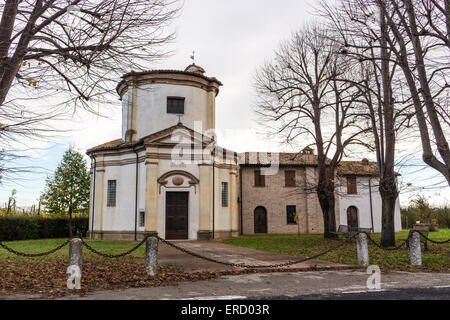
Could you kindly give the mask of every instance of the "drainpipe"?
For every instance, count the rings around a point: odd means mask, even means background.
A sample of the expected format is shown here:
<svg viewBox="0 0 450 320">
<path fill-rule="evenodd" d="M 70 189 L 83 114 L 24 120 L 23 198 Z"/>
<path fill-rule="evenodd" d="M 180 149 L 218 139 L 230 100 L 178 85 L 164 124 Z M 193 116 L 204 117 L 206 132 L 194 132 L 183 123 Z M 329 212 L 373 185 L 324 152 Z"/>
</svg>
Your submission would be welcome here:
<svg viewBox="0 0 450 320">
<path fill-rule="evenodd" d="M 139 157 L 138 153 L 135 149 L 135 146 L 133 149 L 136 155 L 136 179 L 135 194 L 135 233 L 134 238 L 136 242 L 137 240 L 137 213 L 138 195 L 138 173 Z"/>
<path fill-rule="evenodd" d="M 372 232 L 374 232 L 374 228 L 373 215 L 373 209 L 372 194 L 372 190 L 371 183 L 372 177 L 370 177 L 369 180 L 369 189 L 370 205 L 371 220 L 372 228 Z"/>
<path fill-rule="evenodd" d="M 94 232 L 94 227 L 95 209 L 95 204 L 96 186 L 96 172 L 97 162 L 95 156 L 93 156 L 94 164 L 94 175 L 93 180 L 94 178 L 93 185 L 93 190 L 92 209 L 92 219 L 91 236 L 91 240 L 93 240 Z"/>
<path fill-rule="evenodd" d="M 240 211 L 239 209 L 240 213 L 240 234 L 242 237 L 243 233 L 243 192 L 242 188 L 243 186 L 242 173 L 242 169 L 240 165 L 239 166 L 238 165 L 239 169 L 238 173 L 239 175 L 240 195 Z"/>
<path fill-rule="evenodd" d="M 215 153 L 214 151 L 213 169 L 213 215 L 212 238 L 215 239 Z"/>
</svg>

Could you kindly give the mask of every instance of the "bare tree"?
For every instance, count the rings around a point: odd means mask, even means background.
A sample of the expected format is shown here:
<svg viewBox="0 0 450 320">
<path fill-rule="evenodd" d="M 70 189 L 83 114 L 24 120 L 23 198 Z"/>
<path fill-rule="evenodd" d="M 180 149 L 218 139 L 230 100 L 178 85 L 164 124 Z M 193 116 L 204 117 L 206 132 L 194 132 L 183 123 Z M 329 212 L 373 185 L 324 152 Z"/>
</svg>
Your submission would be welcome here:
<svg viewBox="0 0 450 320">
<path fill-rule="evenodd" d="M 404 95 L 402 91 L 404 80 L 399 71 L 398 60 L 388 44 L 392 37 L 388 30 L 385 16 L 380 14 L 375 4 L 360 0 L 342 0 L 337 7 L 330 6 L 327 2 L 322 2 L 323 12 L 331 23 L 331 28 L 341 36 L 335 39 L 342 45 L 344 53 L 353 60 L 355 67 L 360 69 L 360 75 L 356 82 L 349 79 L 361 90 L 361 97 L 360 101 L 366 108 L 366 118 L 371 122 L 367 125 L 371 128 L 372 137 L 377 159 L 379 178 L 379 189 L 382 201 L 382 245 L 386 247 L 395 245 L 395 226 L 394 222 L 396 202 L 399 194 L 397 183 L 397 176 L 395 170 L 396 148 L 399 134 L 411 127 L 411 118 L 415 115 L 411 110 L 409 98 Z"/>
<path fill-rule="evenodd" d="M 420 131 L 424 162 L 442 174 L 450 186 L 450 151 L 445 129 L 449 129 L 449 104 L 448 100 L 450 91 L 449 79 L 450 61 L 450 0 L 376 0 L 376 4 L 379 6 L 381 15 L 392 34 L 392 38 L 386 43 L 397 58 L 404 74 L 414 104 L 418 126 Z M 435 154 L 435 149 L 440 157 Z"/>
<path fill-rule="evenodd" d="M 316 147 L 318 155 L 318 182 L 316 189 L 323 214 L 325 238 L 335 237 L 332 233 L 336 230 L 335 213 L 335 171 L 346 151 L 351 145 L 365 143 L 359 139 L 361 133 L 367 132 L 368 128 L 360 125 L 356 118 L 358 112 L 356 107 L 359 92 L 354 84 L 341 80 L 352 76 L 351 70 L 346 58 L 340 55 L 340 50 L 335 41 L 330 40 L 325 31 L 317 26 L 311 25 L 293 34 L 292 39 L 281 44 L 280 49 L 276 52 L 274 60 L 265 64 L 257 74 L 256 79 L 256 87 L 259 100 L 256 110 L 267 127 L 271 125 L 274 133 L 284 135 L 286 143 L 300 138 Z"/>
<path fill-rule="evenodd" d="M 108 105 L 118 81 L 123 74 L 132 70 L 141 70 L 149 67 L 149 63 L 166 55 L 163 45 L 174 39 L 174 33 L 167 31 L 167 27 L 179 10 L 177 0 L 5 0 L 0 5 L 0 136 L 2 147 L 12 141 L 19 142 L 26 138 L 44 137 L 55 130 L 47 122 L 74 112 L 79 108 L 98 113 L 99 105 Z"/>
</svg>

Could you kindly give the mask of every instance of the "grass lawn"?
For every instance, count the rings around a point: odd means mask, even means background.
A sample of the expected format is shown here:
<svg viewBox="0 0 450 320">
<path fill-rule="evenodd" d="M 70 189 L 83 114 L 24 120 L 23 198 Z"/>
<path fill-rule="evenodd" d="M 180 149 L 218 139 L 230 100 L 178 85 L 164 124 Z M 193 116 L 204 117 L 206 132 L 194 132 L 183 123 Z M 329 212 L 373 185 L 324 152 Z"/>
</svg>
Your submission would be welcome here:
<svg viewBox="0 0 450 320">
<path fill-rule="evenodd" d="M 306 257 L 312 256 L 336 245 L 336 240 L 325 240 L 322 235 L 257 235 L 223 241 L 224 243 L 266 251 L 283 253 L 295 256 Z M 405 248 L 394 251 L 387 251 L 380 249 L 369 242 L 369 256 L 371 265 L 378 265 L 384 271 L 394 270 L 409 271 L 442 272 L 450 272 L 450 244 L 436 244 L 428 243 L 429 250 L 422 253 L 423 267 L 414 267 L 410 265 L 409 249 Z M 319 259 L 333 262 L 353 265 L 357 265 L 356 244 L 356 239 L 351 242 L 338 249 L 320 257 Z M 443 229 L 436 233 L 429 233 L 430 239 L 440 241 L 450 239 L 450 229 Z M 406 230 L 397 234 L 395 239 L 406 239 L 410 230 Z M 372 238 L 380 244 L 381 234 L 373 234 Z"/>
</svg>

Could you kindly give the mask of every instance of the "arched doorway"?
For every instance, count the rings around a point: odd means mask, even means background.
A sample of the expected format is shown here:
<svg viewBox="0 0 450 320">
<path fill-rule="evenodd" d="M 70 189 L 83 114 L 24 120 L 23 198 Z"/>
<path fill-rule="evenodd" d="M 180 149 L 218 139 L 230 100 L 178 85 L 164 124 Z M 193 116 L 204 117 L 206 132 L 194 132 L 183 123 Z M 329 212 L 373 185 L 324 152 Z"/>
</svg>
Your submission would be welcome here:
<svg viewBox="0 0 450 320">
<path fill-rule="evenodd" d="M 358 209 L 354 206 L 352 206 L 347 209 L 347 223 L 349 227 L 357 227 L 359 226 L 358 219 Z"/>
<path fill-rule="evenodd" d="M 254 230 L 255 234 L 266 234 L 267 232 L 267 210 L 263 207 L 260 206 L 255 209 L 254 214 Z"/>
</svg>

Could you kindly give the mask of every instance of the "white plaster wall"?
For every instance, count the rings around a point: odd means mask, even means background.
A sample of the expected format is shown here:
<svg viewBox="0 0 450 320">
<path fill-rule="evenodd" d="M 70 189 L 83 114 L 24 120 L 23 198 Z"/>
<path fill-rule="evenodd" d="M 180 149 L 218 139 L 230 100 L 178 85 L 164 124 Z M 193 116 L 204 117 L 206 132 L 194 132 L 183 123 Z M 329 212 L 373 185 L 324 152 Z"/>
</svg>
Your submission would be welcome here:
<svg viewBox="0 0 450 320">
<path fill-rule="evenodd" d="M 199 227 L 199 184 L 195 187 L 185 188 L 169 188 L 161 187 L 161 192 L 158 196 L 158 234 L 163 238 L 165 238 L 166 226 L 166 192 L 189 192 L 188 219 L 189 240 L 196 240 Z M 198 179 L 199 177 L 199 170 L 198 166 L 194 164 L 188 165 L 176 165 L 170 160 L 160 160 L 159 167 L 159 177 L 168 172 L 176 170 L 181 170 L 190 173 Z M 171 180 L 167 186 L 171 187 Z"/>
<path fill-rule="evenodd" d="M 145 207 L 146 185 L 146 169 L 145 162 L 141 162 L 139 165 L 138 182 L 139 186 L 138 195 L 138 216 L 140 212 L 145 212 Z M 139 215 L 138 218 L 138 226 L 137 230 L 140 231 L 145 231 L 145 225 L 142 227 L 139 226 Z M 142 155 L 144 154 L 143 152 Z"/>
<path fill-rule="evenodd" d="M 215 168 L 215 196 L 214 194 L 215 202 L 215 212 L 214 225 L 215 231 L 231 231 L 231 216 L 230 209 L 231 211 L 230 194 L 230 178 L 229 169 L 223 169 Z M 222 187 L 222 182 L 228 182 L 228 207 L 222 207 L 222 197 L 221 193 Z"/>
<path fill-rule="evenodd" d="M 203 130 L 207 130 L 208 110 L 208 96 L 205 90 L 195 87 L 182 85 L 164 84 L 149 84 L 138 87 L 137 118 L 137 139 L 141 138 L 168 128 L 177 124 L 179 120 L 178 115 L 167 113 L 167 97 L 185 97 L 185 113 L 181 119 L 182 123 L 189 128 L 194 129 L 194 121 L 201 121 L 203 124 Z M 122 99 L 122 136 L 124 140 L 127 127 L 128 91 Z"/>
<path fill-rule="evenodd" d="M 347 185 L 346 178 L 341 178 L 340 181 L 339 193 L 340 209 L 340 223 L 344 225 L 348 225 L 347 220 L 347 209 L 351 206 L 355 206 L 358 210 L 359 227 L 370 228 L 372 227 L 370 206 L 369 181 L 369 177 L 357 177 L 357 187 L 358 195 L 347 195 Z M 378 179 L 372 179 L 371 188 L 372 200 L 374 232 L 381 233 L 382 215 L 382 203 L 378 188 Z M 398 198 L 397 201 L 395 211 L 395 231 L 398 232 L 402 231 L 401 225 L 400 208 L 400 203 Z"/>
<path fill-rule="evenodd" d="M 103 215 L 102 231 L 135 231 L 135 203 L 136 181 L 136 163 L 132 164 L 119 166 L 109 166 L 105 168 Z M 145 209 L 145 167 L 144 163 L 139 163 L 138 170 L 138 210 Z M 107 207 L 107 196 L 108 180 L 117 180 L 116 201 L 116 207 Z M 120 156 L 106 156 L 104 161 L 119 160 L 136 160 L 136 154 L 125 154 Z M 96 221 L 99 221 L 98 213 L 96 211 Z M 143 151 L 138 156 L 144 156 Z M 145 229 L 138 227 L 138 231 Z"/>
</svg>

